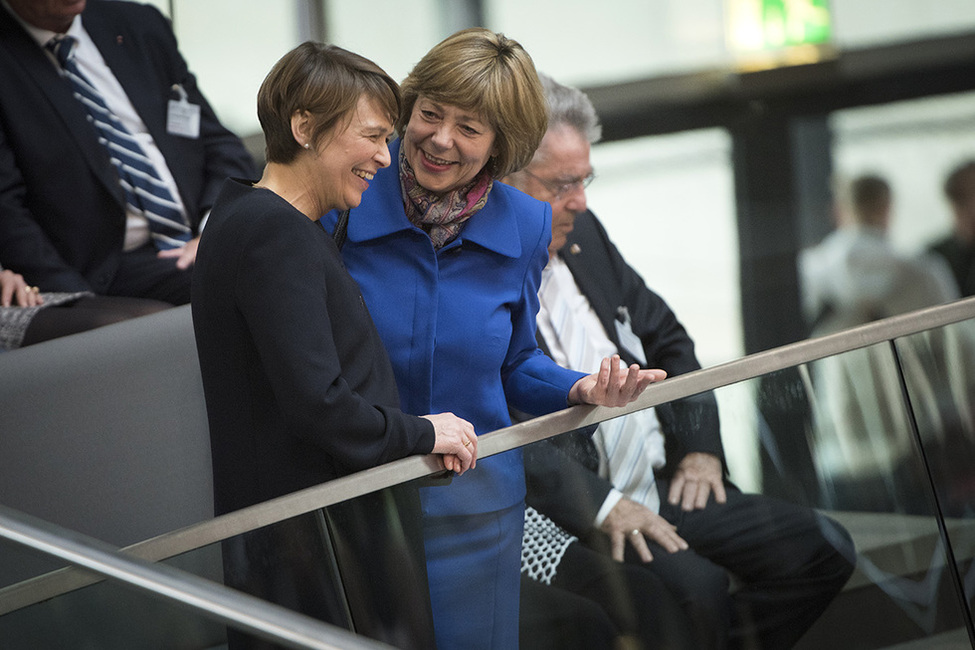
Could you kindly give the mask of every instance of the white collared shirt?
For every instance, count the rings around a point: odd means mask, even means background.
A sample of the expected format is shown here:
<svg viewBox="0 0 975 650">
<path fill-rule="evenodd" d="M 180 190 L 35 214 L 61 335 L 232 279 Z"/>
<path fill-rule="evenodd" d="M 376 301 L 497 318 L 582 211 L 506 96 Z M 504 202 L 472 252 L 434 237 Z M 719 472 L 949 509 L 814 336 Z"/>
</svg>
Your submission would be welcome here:
<svg viewBox="0 0 975 650">
<path fill-rule="evenodd" d="M 618 347 L 608 338 L 602 324 L 587 298 L 580 290 L 569 268 L 558 254 L 551 258 L 543 271 L 539 291 L 540 305 L 536 320 L 537 328 L 542 335 L 553 359 L 559 364 L 577 371 L 591 373 L 598 371 L 601 360 L 619 352 Z M 584 367 L 573 367 L 552 323 L 555 300 L 567 301 L 574 327 L 584 330 L 586 346 Z M 661 467 L 665 464 L 664 441 L 655 412 L 652 408 L 622 416 L 626 418 L 639 419 L 637 426 L 646 432 L 652 441 L 654 467 Z M 612 488 L 598 512 L 594 523 L 598 527 L 623 496 L 619 490 Z M 600 433 L 598 428 L 592 437 L 600 455 L 600 474 L 606 478 L 607 463 Z"/>
</svg>

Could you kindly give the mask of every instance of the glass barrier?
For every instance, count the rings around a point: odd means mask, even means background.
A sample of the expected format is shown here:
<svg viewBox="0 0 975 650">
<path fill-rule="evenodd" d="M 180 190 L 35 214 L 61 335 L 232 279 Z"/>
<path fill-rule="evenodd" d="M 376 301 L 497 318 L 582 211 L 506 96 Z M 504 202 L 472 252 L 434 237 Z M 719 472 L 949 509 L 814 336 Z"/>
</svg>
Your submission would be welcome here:
<svg viewBox="0 0 975 650">
<path fill-rule="evenodd" d="M 103 580 L 0 615 L 0 647 L 7 649 L 57 648 L 67 650 L 147 648 L 225 649 L 229 641 L 245 644 L 234 647 L 284 647 L 316 650 L 433 647 L 432 630 L 426 598 L 410 597 L 415 593 L 427 594 L 420 541 L 415 522 L 404 524 L 399 514 L 407 484 L 287 520 L 179 555 L 143 570 L 115 567 L 99 555 L 79 559 L 77 543 L 85 544 L 87 539 L 60 528 L 30 540 L 49 550 L 66 551 L 85 566 L 106 567 L 115 580 Z M 8 560 L 7 549 L 17 550 L 17 559 L 47 554 L 3 540 L 1 558 Z M 65 535 L 66 545 L 47 545 L 47 534 Z M 0 528 L 5 535 L 10 531 L 7 509 L 1 511 Z M 237 626 L 242 622 L 264 632 L 260 636 Z M 111 547 L 92 541 L 95 554 Z M 224 584 L 237 591 L 220 590 L 210 583 Z M 243 593 L 260 598 L 240 601 Z M 268 645 L 268 634 L 280 645 Z M 294 612 L 313 618 L 292 617 Z M 319 624 L 322 619 L 335 626 Z"/>
<path fill-rule="evenodd" d="M 717 518 L 709 531 L 706 514 L 699 515 L 691 548 L 719 567 L 735 608 L 732 626 L 744 647 L 819 649 L 970 647 L 975 575 L 975 319 L 767 372 L 715 389 L 731 493 L 745 492 L 753 515 L 746 523 Z M 362 634 L 401 648 L 432 643 L 422 548 L 409 484 L 363 496 L 180 555 L 166 563 L 312 615 L 346 623 Z M 103 582 L 0 616 L 0 638 L 18 647 L 218 647 L 227 640 L 223 627 Z M 703 429 L 707 392 L 655 407 L 664 434 L 657 488 L 662 513 L 688 531 L 693 517 L 666 503 L 668 485 L 696 430 L 668 434 L 677 401 L 693 405 Z M 821 583 L 828 595 L 794 627 L 802 636 L 777 645 L 755 627 L 768 607 L 780 621 L 793 615 L 795 607 L 765 571 L 787 563 L 803 577 L 789 589 L 814 590 Z M 563 474 L 558 489 L 579 489 L 575 498 L 551 488 L 529 503 L 570 529 L 569 518 L 557 508 L 595 499 L 591 485 Z M 620 582 L 602 596 L 618 630 L 642 610 L 631 585 Z M 21 563 L 29 553 L 0 551 L 1 587 L 44 568 Z M 592 444 L 588 434 L 571 433 L 525 447 L 526 462 L 557 447 L 567 454 L 581 453 L 570 441 Z M 602 533 L 574 531 L 579 537 L 568 544 L 607 556 L 610 550 Z M 626 573 L 666 571 L 663 550 L 646 566 L 629 550 Z M 751 554 L 727 550 L 728 538 L 767 539 Z M 678 615 L 683 625 L 665 632 L 695 648 L 697 629 Z M 574 458 L 592 473 L 607 461 L 597 453 Z M 804 559 L 811 540 L 833 554 Z M 564 631 L 581 630 L 584 619 L 564 621 Z M 578 554 L 560 554 L 556 575 Z M 531 634 L 534 618 L 524 616 L 523 638 Z"/>
<path fill-rule="evenodd" d="M 964 594 L 963 602 L 970 618 L 975 589 L 975 447 L 975 321 L 967 321 L 903 338 L 896 342 L 896 351 L 905 375 L 906 388 L 927 462 L 931 481 L 947 525 L 947 541 L 953 556 Z"/>
<path fill-rule="evenodd" d="M 782 516 L 805 511 L 822 514 L 820 534 L 845 553 L 844 530 L 855 547 L 855 571 L 795 645 L 799 650 L 830 649 L 969 647 L 970 602 L 975 594 L 975 507 L 975 367 L 974 320 L 779 370 L 716 389 L 730 481 L 745 492 L 790 505 L 769 507 L 770 517 L 754 520 L 748 535 L 768 535 L 765 559 L 802 554 L 806 535 L 789 537 L 781 528 Z M 531 549 L 526 567 L 558 586 L 567 584 L 576 556 L 568 550 L 546 576 L 539 567 L 538 548 Z M 765 605 L 750 600 L 755 577 L 731 575 L 732 600 L 758 620 Z M 578 454 L 578 443 L 537 442 L 524 450 L 529 465 L 559 446 L 566 455 Z M 539 496 L 536 505 L 575 533 L 564 508 Z M 729 569 L 742 559 L 720 555 L 720 534 L 710 533 L 716 544 L 703 553 Z M 612 612 L 622 621 L 638 608 L 620 587 L 615 606 L 630 613 Z M 746 633 L 745 647 L 778 647 L 753 630 Z M 607 471 L 604 454 L 577 462 Z M 569 544 L 599 548 L 600 536 L 584 538 Z M 682 453 L 669 448 L 662 477 Z M 590 483 L 579 483 L 576 499 L 585 502 Z M 825 564 L 822 576 L 806 575 L 810 583 L 828 575 Z M 693 550 L 706 536 L 690 541 Z M 657 572 L 652 562 L 644 571 Z"/>
<path fill-rule="evenodd" d="M 16 611 L 0 616 L 0 646 L 12 649 L 57 648 L 66 650 L 142 648 L 169 649 L 196 649 L 219 648 L 226 645 L 226 632 L 223 624 L 209 619 L 194 610 L 157 599 L 112 581 L 104 581 Z M 219 548 L 200 549 L 171 560 L 167 564 L 221 582 Z M 42 558 L 39 553 L 25 551 L 7 544 L 0 544 L 0 552 L 6 561 L 8 551 L 17 551 L 17 558 L 30 557 Z"/>
<path fill-rule="evenodd" d="M 939 500 L 931 480 L 932 468 L 955 454 L 950 448 L 933 444 L 935 438 L 918 433 L 915 422 L 916 404 L 907 400 L 904 386 L 916 386 L 903 362 L 903 341 L 870 346 L 805 364 L 773 388 L 767 378 L 759 379 L 792 410 L 791 429 L 772 430 L 772 439 L 803 448 L 793 454 L 785 475 L 765 470 L 766 486 L 775 486 L 776 479 L 800 490 L 806 502 L 827 512 L 848 530 L 856 546 L 857 568 L 848 583 L 798 647 L 883 648 L 912 643 L 909 647 L 943 647 L 942 643 L 968 644 L 967 615 L 950 562 L 946 540 L 939 525 Z M 963 531 L 964 521 L 949 519 L 944 522 L 949 531 Z M 923 334 L 929 338 L 939 338 L 944 328 Z"/>
</svg>

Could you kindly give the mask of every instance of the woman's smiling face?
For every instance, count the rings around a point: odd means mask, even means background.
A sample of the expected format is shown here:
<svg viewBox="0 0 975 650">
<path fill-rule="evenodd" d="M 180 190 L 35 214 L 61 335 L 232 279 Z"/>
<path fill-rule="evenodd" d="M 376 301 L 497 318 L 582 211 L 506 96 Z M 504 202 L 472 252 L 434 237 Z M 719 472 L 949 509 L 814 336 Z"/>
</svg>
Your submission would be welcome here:
<svg viewBox="0 0 975 650">
<path fill-rule="evenodd" d="M 460 109 L 453 105 L 437 103 L 420 94 L 415 103 L 403 139 L 404 155 L 411 166 L 420 186 L 435 193 L 443 193 L 461 188 L 472 180 L 495 153 L 495 129 L 478 114 Z"/>
</svg>

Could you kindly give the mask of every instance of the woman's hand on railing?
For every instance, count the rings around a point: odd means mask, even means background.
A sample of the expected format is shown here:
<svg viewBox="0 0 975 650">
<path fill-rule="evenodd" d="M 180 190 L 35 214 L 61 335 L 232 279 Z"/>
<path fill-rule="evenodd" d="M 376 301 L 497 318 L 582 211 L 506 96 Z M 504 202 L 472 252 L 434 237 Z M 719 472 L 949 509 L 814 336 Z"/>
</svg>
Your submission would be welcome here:
<svg viewBox="0 0 975 650">
<path fill-rule="evenodd" d="M 636 364 L 632 365 L 624 371 L 620 371 L 621 361 L 619 354 L 602 359 L 600 370 L 577 381 L 572 387 L 569 393 L 569 404 L 590 404 L 613 407 L 624 406 L 635 399 L 653 382 L 666 378 L 666 372 L 659 369 L 642 369 Z"/>
<path fill-rule="evenodd" d="M 477 435 L 471 423 L 450 413 L 442 413 L 422 416 L 433 423 L 436 437 L 433 453 L 441 454 L 445 469 L 449 470 L 461 475 L 469 469 L 476 466 L 477 450 Z"/>
</svg>

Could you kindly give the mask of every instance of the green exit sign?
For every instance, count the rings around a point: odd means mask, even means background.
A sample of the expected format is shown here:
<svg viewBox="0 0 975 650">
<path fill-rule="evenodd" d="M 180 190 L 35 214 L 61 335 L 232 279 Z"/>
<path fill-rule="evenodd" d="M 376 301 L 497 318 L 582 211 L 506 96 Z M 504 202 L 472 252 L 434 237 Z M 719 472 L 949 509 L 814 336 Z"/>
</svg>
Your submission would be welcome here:
<svg viewBox="0 0 975 650">
<path fill-rule="evenodd" d="M 821 45 L 829 42 L 831 34 L 831 24 L 828 0 L 726 0 L 729 40 L 732 49 L 739 52 L 771 50 L 808 45 Z"/>
</svg>

